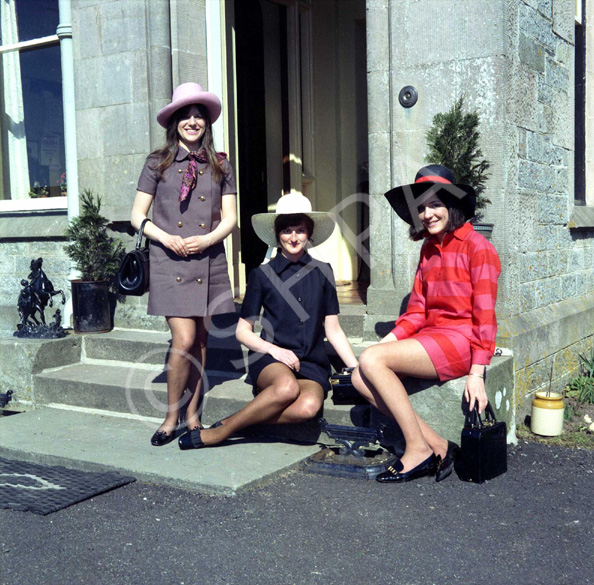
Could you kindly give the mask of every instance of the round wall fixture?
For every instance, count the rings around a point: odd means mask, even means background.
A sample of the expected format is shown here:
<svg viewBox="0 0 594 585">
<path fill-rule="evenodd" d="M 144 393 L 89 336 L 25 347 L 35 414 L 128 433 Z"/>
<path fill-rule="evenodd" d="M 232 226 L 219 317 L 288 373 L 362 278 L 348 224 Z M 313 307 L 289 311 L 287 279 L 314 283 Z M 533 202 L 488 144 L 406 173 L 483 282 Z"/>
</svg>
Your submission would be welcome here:
<svg viewBox="0 0 594 585">
<path fill-rule="evenodd" d="M 401 105 L 405 108 L 409 108 L 414 106 L 417 102 L 418 98 L 418 93 L 415 87 L 410 85 L 407 85 L 400 90 L 399 95 L 399 101 Z"/>
</svg>

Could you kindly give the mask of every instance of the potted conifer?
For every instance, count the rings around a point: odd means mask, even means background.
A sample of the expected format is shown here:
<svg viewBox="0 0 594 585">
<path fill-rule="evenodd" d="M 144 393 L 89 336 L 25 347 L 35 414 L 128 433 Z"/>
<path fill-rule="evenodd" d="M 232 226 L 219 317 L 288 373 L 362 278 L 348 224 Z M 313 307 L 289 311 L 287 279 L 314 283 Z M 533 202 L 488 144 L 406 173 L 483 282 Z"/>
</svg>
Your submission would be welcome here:
<svg viewBox="0 0 594 585">
<path fill-rule="evenodd" d="M 493 227 L 491 223 L 482 223 L 484 209 L 492 202 L 484 194 L 490 164 L 484 157 L 479 145 L 480 137 L 479 126 L 481 121 L 477 111 L 464 112 L 464 96 L 461 96 L 452 106 L 448 112 L 434 115 L 432 126 L 427 133 L 428 154 L 426 158 L 429 163 L 442 165 L 452 170 L 458 183 L 473 186 L 477 196 L 476 214 L 472 222 L 476 230 L 490 239 Z"/>
<path fill-rule="evenodd" d="M 107 231 L 108 220 L 101 213 L 101 198 L 95 195 L 88 189 L 81 194 L 81 214 L 72 220 L 66 232 L 68 240 L 66 250 L 80 275 L 80 279 L 72 280 L 73 324 L 75 333 L 94 333 L 110 331 L 113 327 L 113 322 L 110 299 L 110 289 L 119 268 L 124 250 L 121 242 L 110 236 Z"/>
</svg>

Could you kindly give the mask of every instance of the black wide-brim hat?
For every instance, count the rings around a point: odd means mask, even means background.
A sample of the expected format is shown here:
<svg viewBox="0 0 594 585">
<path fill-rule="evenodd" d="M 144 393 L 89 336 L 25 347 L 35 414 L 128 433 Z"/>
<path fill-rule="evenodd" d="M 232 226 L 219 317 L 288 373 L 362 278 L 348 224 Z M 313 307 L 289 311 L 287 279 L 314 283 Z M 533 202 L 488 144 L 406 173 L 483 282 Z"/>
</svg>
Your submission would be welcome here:
<svg viewBox="0 0 594 585">
<path fill-rule="evenodd" d="M 417 208 L 432 195 L 437 195 L 446 205 L 450 204 L 461 209 L 466 220 L 470 220 L 475 215 L 476 203 L 476 192 L 470 185 L 455 184 L 454 173 L 446 167 L 439 165 L 429 165 L 420 169 L 416 175 L 415 183 L 396 187 L 385 193 L 386 198 L 398 216 L 410 225 L 414 224 L 410 210 L 416 212 Z"/>
</svg>

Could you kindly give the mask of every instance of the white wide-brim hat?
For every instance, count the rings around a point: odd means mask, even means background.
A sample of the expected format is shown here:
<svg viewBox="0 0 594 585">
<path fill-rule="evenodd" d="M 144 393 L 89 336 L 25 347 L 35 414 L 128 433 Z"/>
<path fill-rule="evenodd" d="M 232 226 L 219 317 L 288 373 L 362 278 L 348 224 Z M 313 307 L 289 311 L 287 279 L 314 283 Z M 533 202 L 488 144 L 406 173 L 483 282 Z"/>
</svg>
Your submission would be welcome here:
<svg viewBox="0 0 594 585">
<path fill-rule="evenodd" d="M 217 120 L 221 112 L 221 103 L 218 97 L 212 92 L 204 91 L 198 83 L 188 82 L 180 85 L 176 88 L 173 94 L 171 103 L 161 109 L 157 116 L 157 120 L 160 125 L 166 128 L 172 115 L 178 110 L 186 106 L 193 104 L 200 104 L 206 107 L 210 118 L 210 122 L 213 123 Z"/>
<path fill-rule="evenodd" d="M 277 216 L 283 214 L 304 214 L 313 220 L 314 224 L 313 232 L 310 237 L 312 246 L 316 246 L 327 240 L 332 235 L 335 225 L 333 217 L 328 212 L 318 212 L 312 211 L 311 202 L 304 195 L 297 193 L 291 193 L 281 197 L 277 203 L 275 212 L 263 213 L 252 215 L 252 225 L 257 236 L 269 246 L 274 247 L 278 246 L 278 242 L 275 235 L 274 226 Z"/>
</svg>

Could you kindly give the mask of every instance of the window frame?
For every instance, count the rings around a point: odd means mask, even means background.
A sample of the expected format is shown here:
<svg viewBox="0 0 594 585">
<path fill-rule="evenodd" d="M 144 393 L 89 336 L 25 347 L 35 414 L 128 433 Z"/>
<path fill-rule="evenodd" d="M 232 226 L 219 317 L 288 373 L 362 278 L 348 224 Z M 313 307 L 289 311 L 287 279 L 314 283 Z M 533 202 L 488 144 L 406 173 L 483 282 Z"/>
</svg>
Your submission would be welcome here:
<svg viewBox="0 0 594 585">
<path fill-rule="evenodd" d="M 19 199 L 0 199 L 0 212 L 25 211 L 51 209 L 67 209 L 67 196 L 56 196 L 58 197 Z M 0 56 L 11 51 L 24 52 L 33 51 L 42 48 L 54 46 L 60 46 L 60 40 L 57 34 L 55 34 L 6 45 L 0 45 Z"/>
</svg>

